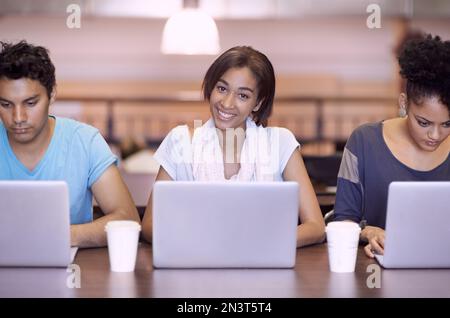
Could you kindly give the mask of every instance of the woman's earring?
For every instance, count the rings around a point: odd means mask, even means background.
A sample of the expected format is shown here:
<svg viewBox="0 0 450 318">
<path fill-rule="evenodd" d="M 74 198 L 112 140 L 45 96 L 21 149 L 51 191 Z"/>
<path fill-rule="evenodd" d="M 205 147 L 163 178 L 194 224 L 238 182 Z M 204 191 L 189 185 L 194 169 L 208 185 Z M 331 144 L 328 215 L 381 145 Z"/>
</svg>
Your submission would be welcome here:
<svg viewBox="0 0 450 318">
<path fill-rule="evenodd" d="M 258 112 L 261 106 L 261 102 L 260 102 L 256 105 L 255 106 L 252 110 L 253 114 L 254 113 Z"/>
<path fill-rule="evenodd" d="M 399 117 L 403 118 L 406 117 L 407 113 L 406 108 L 404 107 L 399 107 L 398 113 Z"/>
</svg>

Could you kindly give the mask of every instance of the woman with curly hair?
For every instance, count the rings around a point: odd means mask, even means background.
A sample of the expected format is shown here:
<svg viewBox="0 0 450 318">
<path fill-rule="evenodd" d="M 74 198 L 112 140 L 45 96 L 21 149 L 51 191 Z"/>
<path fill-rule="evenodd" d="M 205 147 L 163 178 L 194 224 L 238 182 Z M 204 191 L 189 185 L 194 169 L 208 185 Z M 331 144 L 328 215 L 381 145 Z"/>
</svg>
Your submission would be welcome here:
<svg viewBox="0 0 450 318">
<path fill-rule="evenodd" d="M 399 117 L 361 126 L 353 132 L 346 144 L 339 173 L 335 209 L 335 220 L 340 221 L 347 220 L 364 224 L 361 234 L 361 240 L 367 243 L 364 250 L 368 256 L 374 258 L 374 253 L 383 254 L 385 233 L 387 198 L 389 184 L 394 181 L 450 181 L 450 175 L 450 93 L 450 41 L 443 41 L 437 36 L 429 35 L 425 38 L 408 41 L 399 56 L 400 73 L 406 80 L 406 92 L 399 95 Z"/>
</svg>

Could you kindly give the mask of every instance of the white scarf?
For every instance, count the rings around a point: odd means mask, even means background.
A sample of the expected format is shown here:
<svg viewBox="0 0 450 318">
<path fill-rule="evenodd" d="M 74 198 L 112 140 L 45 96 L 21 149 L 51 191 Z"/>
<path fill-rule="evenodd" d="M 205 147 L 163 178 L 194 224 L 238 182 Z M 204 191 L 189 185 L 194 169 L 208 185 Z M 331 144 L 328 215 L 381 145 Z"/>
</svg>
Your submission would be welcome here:
<svg viewBox="0 0 450 318">
<path fill-rule="evenodd" d="M 245 139 L 242 147 L 240 159 L 240 169 L 235 180 L 240 181 L 273 181 L 273 167 L 272 156 L 270 156 L 270 146 L 268 130 L 261 126 L 256 126 L 255 122 L 248 117 L 246 121 Z M 195 129 L 192 140 L 192 163 L 194 180 L 199 181 L 225 181 L 223 155 L 215 125 L 212 117 L 201 127 Z M 275 147 L 276 151 L 278 151 L 278 147 Z M 234 144 L 232 149 L 235 149 Z"/>
</svg>

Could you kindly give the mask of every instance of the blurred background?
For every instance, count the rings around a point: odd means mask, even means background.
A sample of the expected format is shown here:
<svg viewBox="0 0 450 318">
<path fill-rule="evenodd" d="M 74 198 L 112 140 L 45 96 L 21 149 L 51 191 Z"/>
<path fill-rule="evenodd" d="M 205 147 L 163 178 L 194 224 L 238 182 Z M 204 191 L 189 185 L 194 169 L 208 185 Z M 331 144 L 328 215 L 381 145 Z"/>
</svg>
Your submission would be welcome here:
<svg viewBox="0 0 450 318">
<path fill-rule="evenodd" d="M 202 100 L 200 92 L 201 82 L 208 67 L 220 53 L 235 45 L 249 45 L 265 53 L 273 63 L 277 76 L 277 89 L 274 111 L 269 124 L 290 128 L 303 146 L 302 150 L 310 174 L 316 185 L 334 186 L 341 152 L 351 131 L 362 123 L 377 121 L 397 115 L 397 98 L 402 86 L 398 71 L 396 55 L 405 39 L 420 36 L 421 32 L 440 36 L 446 40 L 450 40 L 450 0 L 339 0 L 189 0 L 78 0 L 0 0 L 0 40 L 14 42 L 24 39 L 31 43 L 48 47 L 56 67 L 58 100 L 51 108 L 52 114 L 74 118 L 98 127 L 116 153 L 122 157 L 121 169 L 132 174 L 154 174 L 158 167 L 150 156 L 166 134 L 175 126 L 181 124 L 193 125 L 195 119 L 206 120 L 209 116 L 209 106 Z M 187 54 L 164 51 L 162 45 L 167 19 L 187 9 L 201 11 L 216 23 L 218 40 L 210 39 L 200 33 L 207 27 L 185 28 L 186 34 L 179 33 L 173 41 L 180 43 L 192 36 L 191 47 L 197 39 L 216 41 L 216 47 L 205 54 L 201 52 Z M 373 20 L 376 8 L 379 8 L 379 21 Z M 149 178 L 141 181 L 148 185 Z"/>
</svg>

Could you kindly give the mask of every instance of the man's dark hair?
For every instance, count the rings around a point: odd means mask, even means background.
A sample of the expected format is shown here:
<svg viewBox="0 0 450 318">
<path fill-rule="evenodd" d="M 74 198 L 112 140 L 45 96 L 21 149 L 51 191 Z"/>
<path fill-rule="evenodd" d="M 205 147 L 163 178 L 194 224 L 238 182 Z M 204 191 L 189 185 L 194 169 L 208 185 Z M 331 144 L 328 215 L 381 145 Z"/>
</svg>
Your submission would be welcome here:
<svg viewBox="0 0 450 318">
<path fill-rule="evenodd" d="M 442 104 L 446 105 L 450 113 L 450 41 L 442 41 L 439 36 L 434 36 L 428 35 L 424 38 L 407 41 L 398 58 L 401 70 L 400 73 L 406 80 L 406 92 L 408 100 L 420 105 L 424 97 L 431 97 L 435 96 L 439 98 Z"/>
<path fill-rule="evenodd" d="M 14 80 L 22 78 L 27 78 L 39 81 L 42 86 L 44 86 L 47 92 L 48 98 L 50 98 L 52 91 L 55 86 L 55 68 L 49 56 L 47 49 L 41 46 L 35 46 L 24 41 L 21 41 L 15 44 L 3 42 L 0 41 L 1 46 L 0 59 L 0 78 L 5 78 Z"/>
<path fill-rule="evenodd" d="M 252 113 L 256 124 L 266 126 L 269 117 L 272 111 L 275 92 L 275 78 L 273 66 L 267 57 L 262 53 L 248 46 L 236 46 L 226 51 L 216 59 L 207 71 L 202 84 L 203 95 L 205 100 L 209 101 L 213 89 L 223 74 L 232 68 L 237 68 L 248 67 L 257 80 L 258 92 L 257 103 L 261 102 L 261 106 L 257 111 Z"/>
</svg>

